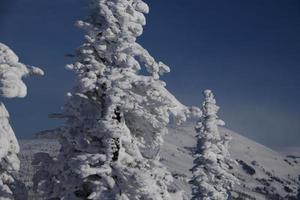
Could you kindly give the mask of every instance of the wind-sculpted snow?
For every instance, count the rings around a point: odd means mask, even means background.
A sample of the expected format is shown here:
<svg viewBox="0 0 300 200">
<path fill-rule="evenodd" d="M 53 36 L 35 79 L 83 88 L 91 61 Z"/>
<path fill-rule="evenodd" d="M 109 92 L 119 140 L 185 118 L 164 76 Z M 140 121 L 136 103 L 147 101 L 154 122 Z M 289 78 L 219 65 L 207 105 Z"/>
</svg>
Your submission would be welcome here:
<svg viewBox="0 0 300 200">
<path fill-rule="evenodd" d="M 199 109 L 184 106 L 165 88 L 166 84 L 160 80 L 160 76 L 170 71 L 169 67 L 161 62 L 155 60 L 146 49 L 136 42 L 137 37 L 141 35 L 146 21 L 144 14 L 149 12 L 148 5 L 141 0 L 89 0 L 90 15 L 85 21 L 78 21 L 77 26 L 86 31 L 85 42 L 76 52 L 74 63 L 66 66 L 76 74 L 76 82 L 72 92 L 70 92 L 62 114 L 57 116 L 66 118 L 65 125 L 59 129 L 61 133 L 61 150 L 56 160 L 51 160 L 46 154 L 38 155 L 35 163 L 40 164 L 39 169 L 35 177 L 35 187 L 44 199 L 54 198 L 67 199 L 79 199 L 154 200 L 182 199 L 181 192 L 172 189 L 173 179 L 169 171 L 160 162 L 160 150 L 163 145 L 163 137 L 168 133 L 167 126 L 169 122 L 181 123 L 193 115 L 199 115 Z"/>
<path fill-rule="evenodd" d="M 10 98 L 19 97 L 25 97 L 27 93 L 27 89 L 26 86 L 22 80 L 23 76 L 34 75 L 43 75 L 43 71 L 40 69 L 35 67 L 27 66 L 22 63 L 19 62 L 19 59 L 15 53 L 5 45 L 1 43 L 0 44 L 0 95 L 4 97 Z"/>
<path fill-rule="evenodd" d="M 19 146 L 17 140 L 9 122 L 9 114 L 5 108 L 4 104 L 0 103 L 0 199 L 5 200 L 16 199 L 20 195 L 26 198 L 24 194 L 20 194 L 24 191 L 20 188 L 21 184 L 16 180 L 15 180 L 14 176 L 18 171 L 20 167 L 20 163 L 17 155 L 19 152 Z M 9 49 L 6 45 L 0 43 L 0 95 L 7 98 L 20 97 L 26 96 L 27 92 L 26 86 L 23 82 L 22 79 L 24 76 L 37 74 L 38 75 L 43 75 L 43 71 L 41 69 L 34 67 L 28 67 L 24 64 L 20 63 L 18 58 L 13 51 Z"/>
</svg>

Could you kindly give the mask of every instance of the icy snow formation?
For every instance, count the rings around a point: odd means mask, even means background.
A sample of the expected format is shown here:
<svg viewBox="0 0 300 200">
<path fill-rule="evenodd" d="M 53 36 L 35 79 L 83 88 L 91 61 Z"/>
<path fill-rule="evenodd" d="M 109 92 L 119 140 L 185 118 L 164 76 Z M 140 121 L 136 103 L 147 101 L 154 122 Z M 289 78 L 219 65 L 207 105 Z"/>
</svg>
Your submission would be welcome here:
<svg viewBox="0 0 300 200">
<path fill-rule="evenodd" d="M 209 90 L 205 90 L 204 93 L 205 100 L 202 107 L 202 116 L 196 127 L 198 141 L 194 163 L 193 173 L 194 175 L 192 181 L 194 185 L 193 190 L 193 199 L 198 200 L 213 200 L 228 199 L 228 195 L 232 189 L 234 184 L 238 183 L 237 179 L 233 175 L 229 173 L 229 169 L 232 168 L 235 163 L 230 157 L 228 149 L 228 143 L 230 140 L 229 134 L 222 138 L 219 132 L 218 126 L 226 124 L 218 118 L 217 113 L 219 108 L 216 104 L 213 93 Z"/>
<path fill-rule="evenodd" d="M 13 174 L 19 170 L 20 164 L 17 154 L 19 153 L 19 146 L 17 140 L 13 131 L 9 123 L 9 114 L 4 106 L 1 102 L 0 107 L 0 199 L 3 200 L 10 199 L 14 199 L 17 194 L 20 193 L 20 189 L 17 186 L 17 182 L 14 178 Z M 27 91 L 26 86 L 23 82 L 22 79 L 23 76 L 35 74 L 42 75 L 43 71 L 38 68 L 34 67 L 26 67 L 24 64 L 20 63 L 18 58 L 13 51 L 9 49 L 6 45 L 0 43 L 0 95 L 4 97 L 10 98 L 17 97 L 22 97 L 26 96 Z"/>
<path fill-rule="evenodd" d="M 183 105 L 165 88 L 166 84 L 158 78 L 171 70 L 161 62 L 157 62 L 143 47 L 136 42 L 136 38 L 142 34 L 146 22 L 144 14 L 149 12 L 148 5 L 140 0 L 90 0 L 90 17 L 85 21 L 80 21 L 76 24 L 87 32 L 86 41 L 77 51 L 74 64 L 66 66 L 67 68 L 74 71 L 77 77 L 76 85 L 71 93 L 64 108 L 64 112 L 60 117 L 64 116 L 66 120 L 65 126 L 61 128 L 61 151 L 57 158 L 53 159 L 44 154 L 38 154 L 35 163 L 40 164 L 39 169 L 35 177 L 35 187 L 44 199 L 54 198 L 69 199 L 81 199 L 148 200 L 153 199 L 157 200 L 182 199 L 180 192 L 171 188 L 172 176 L 160 162 L 160 149 L 163 142 L 163 137 L 168 131 L 166 127 L 170 120 L 176 123 L 180 123 L 192 115 L 199 115 L 200 111 L 195 108 L 189 108 Z M 146 75 L 141 74 L 141 69 L 145 67 Z"/>
</svg>

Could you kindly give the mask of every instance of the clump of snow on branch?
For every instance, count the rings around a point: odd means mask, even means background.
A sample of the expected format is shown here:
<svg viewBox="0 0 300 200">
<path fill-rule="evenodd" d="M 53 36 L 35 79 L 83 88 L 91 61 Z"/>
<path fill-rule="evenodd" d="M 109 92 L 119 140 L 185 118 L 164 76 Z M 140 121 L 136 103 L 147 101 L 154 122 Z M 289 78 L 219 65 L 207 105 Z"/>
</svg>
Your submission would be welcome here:
<svg viewBox="0 0 300 200">
<path fill-rule="evenodd" d="M 230 173 L 230 169 L 232 169 L 232 165 L 236 164 L 230 157 L 228 149 L 228 144 L 231 138 L 228 134 L 223 137 L 220 136 L 218 127 L 225 125 L 224 121 L 220 120 L 217 115 L 219 108 L 216 104 L 213 93 L 209 89 L 203 92 L 205 100 L 202 107 L 202 112 L 203 114 L 196 126 L 197 136 L 198 140 L 194 163 L 192 184 L 193 182 L 193 199 L 198 200 L 212 200 L 229 199 L 229 193 L 232 189 L 233 185 L 238 183 L 237 179 Z"/>
<path fill-rule="evenodd" d="M 22 97 L 26 96 L 27 92 L 27 90 L 26 86 L 22 80 L 23 76 L 34 75 L 42 75 L 44 74 L 42 70 L 38 68 L 30 66 L 27 66 L 22 63 L 19 62 L 19 59 L 17 55 L 9 48 L 5 45 L 1 43 L 0 44 L 0 95 L 7 98 Z"/>
<path fill-rule="evenodd" d="M 171 120 L 176 123 L 180 123 L 193 115 L 199 114 L 199 110 L 195 108 L 189 108 L 183 105 L 165 88 L 166 84 L 158 78 L 162 75 L 170 71 L 169 67 L 161 62 L 157 62 L 143 47 L 136 42 L 136 38 L 142 34 L 146 20 L 144 14 L 149 12 L 148 5 L 141 0 L 89 0 L 90 15 L 87 20 L 78 22 L 77 26 L 86 31 L 85 42 L 77 51 L 74 64 L 68 65 L 67 68 L 75 72 L 77 79 L 73 90 L 69 95 L 62 116 L 66 118 L 65 126 L 61 129 L 61 150 L 59 156 L 53 159 L 46 155 L 38 155 L 35 162 L 39 167 L 39 171 L 35 177 L 35 186 L 43 198 L 78 199 L 154 200 L 182 199 L 181 192 L 171 187 L 173 179 L 170 173 L 160 162 L 160 148 L 163 143 L 163 136 L 168 132 L 166 126 Z M 147 74 L 141 73 L 142 68 L 146 68 Z"/>
<path fill-rule="evenodd" d="M 0 199 L 3 200 L 15 199 L 21 193 L 20 188 L 18 188 L 19 182 L 14 178 L 14 174 L 18 172 L 20 167 L 20 162 L 17 156 L 19 152 L 19 146 L 17 140 L 9 122 L 9 114 L 6 109 L 3 103 L 0 102 Z M 6 45 L 0 43 L 0 95 L 4 97 L 10 98 L 17 97 L 25 97 L 27 92 L 26 87 L 22 80 L 23 76 L 34 74 L 42 75 L 43 71 L 38 68 L 34 67 L 28 67 L 24 64 L 20 63 L 18 58 L 13 51 L 9 49 Z"/>
</svg>

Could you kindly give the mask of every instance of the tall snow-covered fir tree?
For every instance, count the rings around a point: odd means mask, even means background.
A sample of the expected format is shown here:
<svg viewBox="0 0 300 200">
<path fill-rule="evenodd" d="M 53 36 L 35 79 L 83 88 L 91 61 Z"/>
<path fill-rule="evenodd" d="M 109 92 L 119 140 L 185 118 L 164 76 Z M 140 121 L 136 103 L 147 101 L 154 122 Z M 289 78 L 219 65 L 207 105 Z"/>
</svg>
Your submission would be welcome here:
<svg viewBox="0 0 300 200">
<path fill-rule="evenodd" d="M 9 114 L 6 109 L 3 103 L 0 103 L 0 199 L 5 200 L 16 199 L 19 193 L 14 175 L 18 172 L 20 166 L 20 162 L 17 155 L 19 152 L 19 146 L 17 140 L 9 122 Z M 27 66 L 19 62 L 19 59 L 12 50 L 4 44 L 0 43 L 0 95 L 7 98 L 22 97 L 26 96 L 27 91 L 26 86 L 22 81 L 22 77 L 35 74 L 42 75 L 44 74 L 39 68 Z"/>
<path fill-rule="evenodd" d="M 163 136 L 168 132 L 166 127 L 170 120 L 179 123 L 191 115 L 199 114 L 199 110 L 185 107 L 165 88 L 166 84 L 158 78 L 171 70 L 161 62 L 157 62 L 143 47 L 136 42 L 136 38 L 142 34 L 146 22 L 144 14 L 149 12 L 148 5 L 141 0 L 89 0 L 90 15 L 86 21 L 78 21 L 77 25 L 87 33 L 85 37 L 86 41 L 78 50 L 75 56 L 75 63 L 66 67 L 75 72 L 77 78 L 75 86 L 69 95 L 62 116 L 66 118 L 65 126 L 59 129 L 61 133 L 61 150 L 57 158 L 53 159 L 45 154 L 37 154 L 34 163 L 40 164 L 39 169 L 34 178 L 35 187 L 41 195 L 41 199 L 54 199 L 135 200 L 159 200 L 182 199 L 180 192 L 171 188 L 172 176 L 160 162 L 159 150 L 163 142 Z"/>
<path fill-rule="evenodd" d="M 235 163 L 230 157 L 228 149 L 228 144 L 231 139 L 229 135 L 221 137 L 219 131 L 219 126 L 223 126 L 226 124 L 221 120 L 219 119 L 217 115 L 219 108 L 216 104 L 213 93 L 209 90 L 205 90 L 203 93 L 205 99 L 202 108 L 202 116 L 197 124 L 196 128 L 198 141 L 195 156 L 193 171 L 192 188 L 194 200 L 224 200 L 229 199 L 233 185 L 238 183 L 237 179 L 229 172 L 232 167 Z"/>
</svg>

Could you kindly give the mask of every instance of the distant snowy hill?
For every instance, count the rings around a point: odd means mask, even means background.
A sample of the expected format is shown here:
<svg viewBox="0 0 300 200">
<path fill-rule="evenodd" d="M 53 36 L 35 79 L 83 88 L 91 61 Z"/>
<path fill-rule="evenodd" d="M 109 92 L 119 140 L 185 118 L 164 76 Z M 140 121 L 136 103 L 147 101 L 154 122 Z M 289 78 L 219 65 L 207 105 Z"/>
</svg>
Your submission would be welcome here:
<svg viewBox="0 0 300 200">
<path fill-rule="evenodd" d="M 285 155 L 300 157 L 300 147 L 288 147 L 284 148 L 280 148 L 276 150 L 284 154 Z"/>
<path fill-rule="evenodd" d="M 300 199 L 300 152 L 297 152 L 298 148 L 293 148 L 293 154 L 289 154 L 283 155 L 227 129 L 221 128 L 221 134 L 229 134 L 233 138 L 229 149 L 233 158 L 237 161 L 238 165 L 233 168 L 232 173 L 240 180 L 240 185 L 236 186 L 235 190 L 232 194 L 232 199 L 247 200 L 277 200 Z M 163 149 L 161 158 L 163 163 L 171 170 L 175 180 L 175 187 L 185 190 L 186 195 L 186 199 L 191 199 L 191 192 L 189 182 L 191 175 L 191 170 L 193 163 L 192 152 L 196 143 L 194 127 L 194 123 L 189 123 L 179 126 L 170 126 L 169 130 L 170 132 L 165 139 L 165 145 Z M 34 153 L 41 151 L 44 152 L 50 152 L 50 154 L 55 155 L 59 148 L 59 144 L 51 137 L 52 132 L 44 132 L 37 135 L 39 139 L 29 140 L 20 140 L 21 150 L 21 177 L 30 188 L 32 186 L 31 179 L 33 170 L 30 164 Z M 30 194 L 31 199 L 35 199 L 34 195 Z"/>
</svg>

